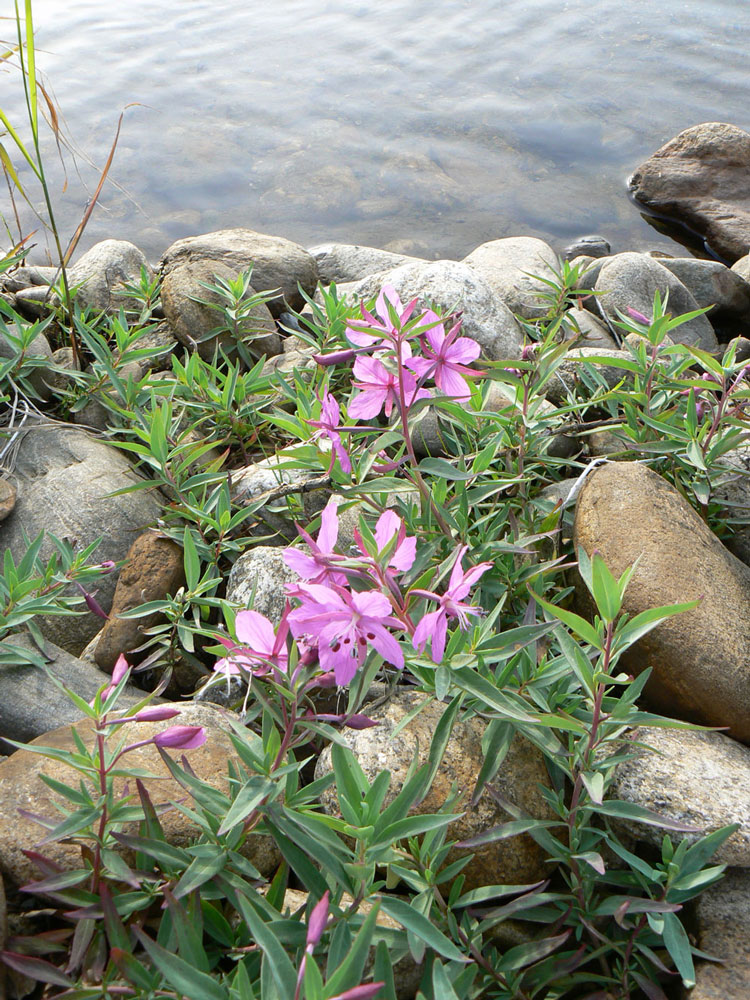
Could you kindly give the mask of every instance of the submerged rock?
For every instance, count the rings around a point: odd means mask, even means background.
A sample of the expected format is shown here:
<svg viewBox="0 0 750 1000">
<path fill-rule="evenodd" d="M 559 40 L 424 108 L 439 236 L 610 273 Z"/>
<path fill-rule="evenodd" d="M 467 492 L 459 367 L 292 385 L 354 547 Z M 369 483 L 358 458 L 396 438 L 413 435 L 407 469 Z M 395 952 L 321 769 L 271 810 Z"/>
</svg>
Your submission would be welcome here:
<svg viewBox="0 0 750 1000">
<path fill-rule="evenodd" d="M 710 122 L 688 128 L 669 141 L 637 168 L 629 181 L 629 188 L 636 201 L 653 211 L 685 226 L 703 236 L 711 249 L 719 256 L 733 262 L 748 253 L 750 246 L 750 134 L 731 124 Z"/>
<path fill-rule="evenodd" d="M 624 598 L 623 611 L 632 616 L 652 608 L 697 600 L 699 606 L 669 619 L 638 641 L 622 658 L 622 666 L 636 674 L 651 666 L 652 670 L 643 698 L 664 714 L 709 726 L 728 727 L 733 738 L 750 743 L 750 569 L 732 555 L 673 487 L 644 465 L 636 462 L 607 463 L 590 474 L 580 491 L 576 512 L 574 542 L 577 550 L 581 545 L 590 556 L 597 549 L 616 578 L 638 561 Z M 591 610 L 582 586 L 579 594 L 582 610 Z"/>
</svg>

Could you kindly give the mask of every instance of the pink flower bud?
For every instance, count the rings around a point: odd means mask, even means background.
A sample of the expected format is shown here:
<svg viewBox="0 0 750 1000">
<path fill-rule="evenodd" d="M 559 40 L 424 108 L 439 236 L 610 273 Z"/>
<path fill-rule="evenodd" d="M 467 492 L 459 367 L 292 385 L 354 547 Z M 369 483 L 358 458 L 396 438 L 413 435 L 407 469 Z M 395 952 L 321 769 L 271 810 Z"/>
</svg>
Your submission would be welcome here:
<svg viewBox="0 0 750 1000">
<path fill-rule="evenodd" d="M 356 357 L 356 350 L 351 349 L 344 349 L 324 355 L 314 355 L 313 359 L 319 366 L 326 367 L 348 362 L 352 360 Z"/>
<path fill-rule="evenodd" d="M 161 748 L 180 749 L 185 750 L 198 748 L 206 742 L 207 735 L 204 727 L 177 725 L 168 728 L 153 737 L 153 741 L 156 746 Z"/>
<path fill-rule="evenodd" d="M 329 671 L 320 675 L 314 679 L 315 686 L 323 688 L 329 688 L 337 686 L 337 683 L 335 679 L 335 675 L 333 671 Z"/>
<path fill-rule="evenodd" d="M 114 571 L 117 567 L 116 563 L 112 560 L 107 560 L 98 565 L 100 570 L 105 573 L 110 573 Z"/>
<path fill-rule="evenodd" d="M 120 654 L 117 659 L 112 674 L 112 685 L 117 686 L 124 677 L 130 668 L 128 663 L 124 655 Z"/>
<path fill-rule="evenodd" d="M 527 344 L 523 346 L 521 357 L 523 361 L 528 361 L 533 359 L 536 353 L 537 348 L 537 344 Z"/>
<path fill-rule="evenodd" d="M 328 917 L 329 905 L 329 891 L 326 891 L 320 900 L 315 906 L 311 912 L 308 924 L 306 940 L 306 945 L 311 949 L 319 942 L 325 929 Z"/>
<path fill-rule="evenodd" d="M 363 714 L 354 714 L 347 717 L 342 721 L 345 726 L 354 730 L 362 730 L 380 725 L 379 723 Z"/>
<path fill-rule="evenodd" d="M 637 322 L 643 325 L 650 326 L 651 322 L 645 315 L 638 311 L 628 306 L 627 311 L 628 315 Z"/>
<path fill-rule="evenodd" d="M 87 592 L 80 584 L 76 582 L 76 586 L 81 593 L 83 594 L 85 602 L 90 611 L 99 617 L 107 621 L 109 617 L 96 600 L 93 595 Z"/>
<path fill-rule="evenodd" d="M 153 721 L 164 721 L 175 717 L 181 714 L 179 709 L 172 708 L 168 705 L 155 705 L 149 706 L 142 709 L 128 721 L 142 722 Z"/>
<path fill-rule="evenodd" d="M 370 1000 L 375 997 L 384 985 L 383 981 L 375 983 L 367 984 L 363 984 L 345 991 L 329 999 L 331 1000 Z"/>
</svg>

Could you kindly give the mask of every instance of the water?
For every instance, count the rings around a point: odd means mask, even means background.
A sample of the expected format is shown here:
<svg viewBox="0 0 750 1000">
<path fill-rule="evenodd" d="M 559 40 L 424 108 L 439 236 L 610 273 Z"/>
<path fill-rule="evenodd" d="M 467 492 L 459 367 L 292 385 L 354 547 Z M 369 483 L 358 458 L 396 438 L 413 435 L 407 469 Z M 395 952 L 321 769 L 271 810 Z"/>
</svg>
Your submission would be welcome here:
<svg viewBox="0 0 750 1000">
<path fill-rule="evenodd" d="M 217 0 L 129 0 L 128 5 L 89 0 L 34 0 L 39 65 L 53 91 L 76 149 L 98 167 L 106 160 L 120 111 L 127 106 L 111 176 L 80 247 L 108 237 L 131 239 L 155 260 L 175 238 L 228 227 L 246 226 L 308 244 L 331 240 L 375 245 L 433 257 L 462 256 L 484 240 L 520 234 L 541 236 L 558 249 L 577 235 L 600 231 L 617 250 L 655 247 L 680 252 L 674 243 L 647 224 L 625 195 L 625 178 L 643 159 L 678 132 L 702 121 L 726 121 L 750 130 L 747 98 L 750 70 L 746 55 L 750 5 L 742 0 L 472 0 L 377 0 L 277 0 L 272 4 Z M 51 140 L 46 145 L 62 233 L 71 234 L 96 183 L 97 172 L 81 156 L 67 166 L 67 192 Z M 19 81 L 3 73 L 0 105 L 16 123 L 23 121 Z M 0 13 L 11 13 L 11 0 L 0 0 Z M 23 227 L 34 228 L 27 210 Z"/>
</svg>

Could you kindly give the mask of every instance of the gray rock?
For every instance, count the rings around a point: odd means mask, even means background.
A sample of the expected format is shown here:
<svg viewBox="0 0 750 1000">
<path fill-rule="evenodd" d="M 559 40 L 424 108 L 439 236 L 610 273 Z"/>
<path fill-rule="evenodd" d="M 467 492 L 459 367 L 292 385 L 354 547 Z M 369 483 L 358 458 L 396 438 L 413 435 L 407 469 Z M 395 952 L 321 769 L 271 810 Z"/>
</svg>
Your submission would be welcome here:
<svg viewBox="0 0 750 1000">
<path fill-rule="evenodd" d="M 608 256 L 611 251 L 611 247 L 608 241 L 604 237 L 597 235 L 588 235 L 579 238 L 564 248 L 563 255 L 565 260 L 572 261 L 576 258 L 582 256 L 586 256 L 592 258 L 600 258 Z"/>
<path fill-rule="evenodd" d="M 38 285 L 48 286 L 57 280 L 58 268 L 42 266 L 21 266 L 0 275 L 0 290 L 11 292 L 17 292 L 23 289 Z"/>
<path fill-rule="evenodd" d="M 519 357 L 523 344 L 523 333 L 510 310 L 476 269 L 464 263 L 446 260 L 405 265 L 380 275 L 371 276 L 356 284 L 354 291 L 360 298 L 367 299 L 377 296 L 384 284 L 392 284 L 404 303 L 415 297 L 432 304 L 444 315 L 461 310 L 463 318 L 462 334 L 478 342 L 482 348 L 485 357 L 494 360 Z"/>
<path fill-rule="evenodd" d="M 287 566 L 283 559 L 284 547 L 257 546 L 243 553 L 235 563 L 230 571 L 226 595 L 228 601 L 250 608 L 267 617 L 275 626 L 279 623 L 286 603 L 285 584 L 299 581 L 299 576 Z"/>
<path fill-rule="evenodd" d="M 69 347 L 62 347 L 53 352 L 51 358 L 51 367 L 44 372 L 44 382 L 52 393 L 59 394 L 72 388 L 77 381 L 72 373 L 80 370 L 80 364 L 76 361 L 73 349 Z"/>
<path fill-rule="evenodd" d="M 718 462 L 727 467 L 727 474 L 718 481 L 713 498 L 724 505 L 723 515 L 727 520 L 736 519 L 750 521 L 750 443 L 745 443 L 725 453 Z M 734 533 L 724 539 L 726 547 L 745 564 L 750 566 L 750 523 L 740 523 L 733 527 Z"/>
<path fill-rule="evenodd" d="M 14 483 L 8 478 L 0 476 L 0 521 L 5 520 L 12 512 L 15 507 L 17 495 L 17 489 Z"/>
<path fill-rule="evenodd" d="M 6 739 L 27 742 L 38 737 L 52 729 L 81 720 L 85 715 L 64 696 L 42 668 L 31 664 L 4 665 L 0 671 L 0 734 Z M 86 701 L 90 701 L 101 686 L 109 683 L 111 678 L 94 666 L 70 654 L 49 642 L 45 643 L 44 654 L 40 653 L 29 633 L 16 633 L 6 639 L 3 643 L 40 656 L 47 661 L 47 668 L 54 676 Z M 120 707 L 131 707 L 144 697 L 144 693 L 129 685 L 120 700 Z M 10 753 L 9 747 L 0 741 L 0 746 Z"/>
<path fill-rule="evenodd" d="M 366 277 L 407 264 L 420 263 L 419 258 L 370 247 L 333 243 L 328 243 L 311 247 L 310 251 L 317 264 L 320 281 L 324 284 L 335 282 L 337 286 L 343 283 L 358 281 Z"/>
<path fill-rule="evenodd" d="M 739 823 L 739 829 L 724 842 L 713 856 L 713 863 L 750 868 L 750 749 L 721 733 L 644 727 L 633 731 L 629 737 L 650 749 L 634 749 L 635 758 L 616 765 L 608 796 L 647 808 L 675 822 L 696 828 L 702 832 L 678 834 L 692 845 L 704 835 L 731 824 Z M 663 839 L 664 829 L 619 818 L 610 820 L 614 827 L 631 839 L 660 848 Z"/>
<path fill-rule="evenodd" d="M 701 235 L 716 254 L 732 262 L 747 254 L 750 247 L 750 134 L 730 124 L 710 122 L 688 128 L 672 139 L 639 166 L 628 182 L 631 193 L 635 200 L 657 213 L 684 225 Z"/>
<path fill-rule="evenodd" d="M 18 562 L 28 548 L 24 536 L 32 541 L 42 530 L 69 540 L 81 549 L 101 537 L 102 541 L 95 553 L 94 561 L 122 560 L 136 535 L 160 516 L 162 506 L 154 492 L 141 490 L 117 496 L 109 494 L 141 482 L 123 453 L 71 425 L 41 422 L 27 424 L 22 431 L 14 471 L 19 492 L 15 510 L 0 526 L 0 548 L 7 547 Z M 79 617 L 53 616 L 42 619 L 40 624 L 45 635 L 64 649 L 77 655 L 101 626 L 100 619 L 88 613 Z M 115 588 L 117 573 L 101 576 L 96 585 L 97 599 L 105 611 L 109 609 Z M 47 560 L 56 549 L 46 538 L 40 556 Z"/>
<path fill-rule="evenodd" d="M 618 350 L 618 344 L 612 336 L 605 322 L 587 310 L 574 307 L 565 314 L 565 322 L 570 334 L 577 339 L 582 338 L 579 346 L 614 351 Z"/>
<path fill-rule="evenodd" d="M 263 494 L 273 490 L 277 487 L 298 484 L 302 492 L 308 480 L 316 478 L 316 474 L 308 470 L 284 468 L 279 462 L 278 458 L 269 458 L 232 472 L 232 487 L 235 500 L 248 502 L 256 499 Z"/>
<path fill-rule="evenodd" d="M 612 389 L 622 382 L 624 386 L 632 385 L 633 374 L 622 367 L 618 367 L 619 362 L 627 362 L 630 356 L 619 350 L 611 350 L 587 347 L 570 349 L 561 363 L 555 370 L 544 388 L 544 393 L 547 400 L 557 406 L 562 406 L 567 402 L 569 394 L 580 390 L 581 366 L 591 357 L 608 359 L 612 362 L 604 361 L 588 362 L 605 381 L 608 387 Z"/>
<path fill-rule="evenodd" d="M 653 312 L 654 294 L 657 290 L 663 299 L 668 294 L 668 312 L 675 317 L 699 308 L 696 301 L 682 283 L 662 264 L 644 254 L 634 253 L 622 253 L 605 260 L 596 281 L 597 303 L 604 311 L 608 319 L 614 322 L 619 319 L 618 312 L 627 313 L 628 306 L 650 318 Z M 699 316 L 672 331 L 670 335 L 675 342 L 694 345 L 708 351 L 718 351 L 718 343 L 713 329 L 705 316 Z"/>
<path fill-rule="evenodd" d="M 750 872 L 744 869 L 729 869 L 723 879 L 711 886 L 699 896 L 695 904 L 695 922 L 697 926 L 698 948 L 721 961 L 717 963 L 697 961 L 696 966 L 696 986 L 684 995 L 684 1000 L 745 1000 L 750 994 L 750 949 L 747 944 L 750 939 Z"/>
<path fill-rule="evenodd" d="M 742 321 L 750 318 L 750 284 L 735 271 L 717 261 L 692 258 L 673 258 L 660 260 L 662 264 L 678 278 L 693 296 L 700 308 L 711 307 L 709 314 L 712 322 L 720 322 Z"/>
<path fill-rule="evenodd" d="M 52 396 L 46 380 L 46 366 L 52 361 L 52 350 L 45 334 L 39 331 L 26 351 L 26 358 L 38 361 L 38 366 L 27 375 L 28 381 L 41 401 L 48 401 Z M 17 348 L 0 332 L 0 362 L 17 357 Z"/>
<path fill-rule="evenodd" d="M 43 318 L 49 315 L 55 306 L 59 304 L 59 300 L 54 293 L 49 293 L 47 287 L 33 286 L 21 290 L 15 293 L 15 307 L 21 315 L 33 320 Z"/>
<path fill-rule="evenodd" d="M 300 309 L 305 304 L 298 285 L 311 296 L 318 281 L 317 267 L 313 256 L 301 246 L 280 237 L 270 236 L 247 229 L 230 229 L 179 240 L 168 249 L 160 261 L 159 269 L 164 277 L 185 264 L 204 260 L 213 263 L 220 263 L 229 268 L 235 275 L 253 265 L 252 285 L 258 291 L 279 290 L 280 294 L 270 302 L 271 314 L 277 316 L 287 308 Z"/>
<path fill-rule="evenodd" d="M 124 285 L 129 284 L 140 284 L 141 269 L 145 268 L 149 279 L 153 280 L 153 272 L 144 254 L 130 242 L 110 239 L 97 243 L 82 255 L 69 269 L 68 277 L 69 285 L 75 292 L 76 301 L 81 305 L 95 310 L 117 313 L 120 309 L 140 311 L 141 305 L 138 300 L 124 293 Z"/>
<path fill-rule="evenodd" d="M 241 326 L 238 338 L 229 332 L 214 333 L 221 322 L 221 314 L 203 302 L 221 303 L 220 296 L 206 288 L 204 284 L 213 284 L 219 279 L 232 279 L 237 275 L 233 269 L 219 260 L 198 258 L 185 260 L 170 269 L 163 277 L 161 292 L 162 305 L 171 331 L 181 343 L 197 351 L 205 360 L 211 360 L 217 348 L 230 355 L 236 351 L 238 339 L 242 341 L 255 356 L 272 356 L 281 353 L 281 340 L 267 305 L 258 302 Z"/>
<path fill-rule="evenodd" d="M 342 730 L 341 738 L 353 752 L 370 782 L 383 770 L 391 771 L 391 784 L 384 803 L 385 808 L 402 787 L 407 770 L 416 756 L 420 764 L 426 761 L 434 731 L 446 707 L 433 701 L 395 735 L 394 730 L 422 696 L 401 691 L 386 704 L 368 712 L 380 725 L 361 731 Z M 453 811 L 464 814 L 448 827 L 449 840 L 463 840 L 506 821 L 507 816 L 485 789 L 476 806 L 469 804 L 484 758 L 481 747 L 485 726 L 479 718 L 455 725 L 430 791 L 411 813 L 416 814 L 438 812 L 454 789 L 459 793 Z M 526 834 L 473 850 L 474 857 L 463 870 L 467 889 L 489 884 L 521 884 L 547 877 L 551 871 L 543 852 Z M 517 734 L 493 784 L 502 796 L 510 800 L 527 814 L 540 819 L 553 818 L 540 790 L 540 785 L 549 787 L 549 780 L 541 753 L 521 736 Z M 320 798 L 326 813 L 335 814 L 339 811 L 335 790 L 327 789 Z M 315 774 L 318 779 L 332 770 L 330 747 L 319 756 Z M 448 864 L 466 855 L 467 851 L 454 847 L 447 858 Z"/>
<path fill-rule="evenodd" d="M 550 246 L 543 241 L 532 237 L 513 237 L 490 241 L 479 246 L 464 258 L 464 262 L 476 270 L 513 313 L 528 319 L 535 319 L 546 316 L 550 305 L 541 296 L 550 292 L 549 287 L 534 277 L 551 278 L 559 269 L 559 260 Z"/>
<path fill-rule="evenodd" d="M 746 254 L 732 264 L 731 270 L 744 280 L 750 282 L 750 254 Z"/>
</svg>

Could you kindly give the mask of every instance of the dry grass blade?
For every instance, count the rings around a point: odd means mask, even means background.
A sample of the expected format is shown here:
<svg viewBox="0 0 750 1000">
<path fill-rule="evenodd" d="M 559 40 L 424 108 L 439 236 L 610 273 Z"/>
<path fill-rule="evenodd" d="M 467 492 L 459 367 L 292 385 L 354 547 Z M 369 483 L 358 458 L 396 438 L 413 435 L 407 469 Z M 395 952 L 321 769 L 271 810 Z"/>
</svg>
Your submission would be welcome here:
<svg viewBox="0 0 750 1000">
<path fill-rule="evenodd" d="M 49 116 L 44 115 L 45 119 L 52 130 L 54 135 L 59 157 L 60 163 L 63 169 L 64 176 L 63 193 L 67 190 L 68 178 L 64 159 L 61 133 L 58 113 L 53 101 L 41 82 L 37 82 L 38 89 L 42 94 L 48 110 Z"/>
<path fill-rule="evenodd" d="M 63 266 L 67 265 L 84 231 L 93 211 L 106 179 L 114 157 L 124 115 L 124 110 L 119 117 L 115 136 L 107 160 L 101 173 L 97 187 L 93 195 L 87 204 L 84 214 L 75 231 L 69 243 L 62 260 Z"/>
</svg>

